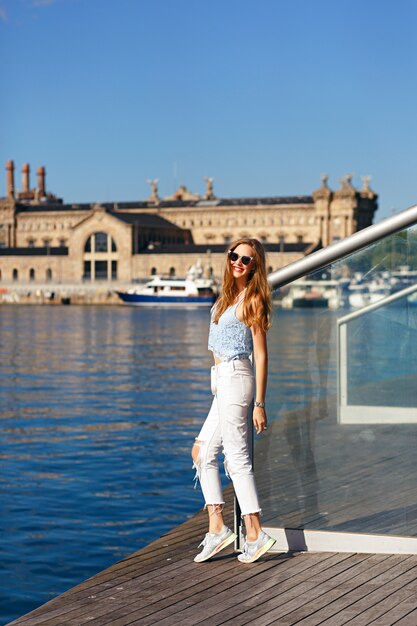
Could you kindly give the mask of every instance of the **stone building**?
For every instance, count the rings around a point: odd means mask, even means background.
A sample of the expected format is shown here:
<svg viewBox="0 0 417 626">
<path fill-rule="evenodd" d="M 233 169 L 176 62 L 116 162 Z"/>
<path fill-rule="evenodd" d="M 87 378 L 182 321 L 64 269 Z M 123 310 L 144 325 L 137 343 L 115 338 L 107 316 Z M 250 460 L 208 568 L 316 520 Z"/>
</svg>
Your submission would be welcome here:
<svg viewBox="0 0 417 626">
<path fill-rule="evenodd" d="M 37 170 L 37 188 L 30 188 L 30 167 L 26 163 L 22 168 L 22 191 L 16 192 L 13 161 L 7 161 L 6 196 L 0 199 L 0 282 L 78 283 L 102 280 L 128 282 L 145 278 L 152 274 L 185 275 L 189 267 L 199 261 L 209 274 L 220 275 L 227 245 L 234 239 L 245 236 L 257 237 L 263 242 L 268 254 L 268 267 L 271 272 L 312 251 L 370 225 L 377 207 L 377 196 L 369 187 L 369 178 L 364 177 L 361 191 L 354 188 L 351 176 L 342 177 L 340 189 L 334 191 L 329 188 L 327 177 L 323 175 L 321 187 L 308 196 L 239 198 L 219 198 L 214 195 L 213 178 L 206 178 L 207 188 L 202 196 L 190 192 L 183 184 L 174 195 L 159 198 L 157 180 L 148 181 L 151 185 L 151 195 L 144 201 L 95 204 L 65 204 L 62 199 L 46 191 L 46 174 L 44 166 Z"/>
</svg>

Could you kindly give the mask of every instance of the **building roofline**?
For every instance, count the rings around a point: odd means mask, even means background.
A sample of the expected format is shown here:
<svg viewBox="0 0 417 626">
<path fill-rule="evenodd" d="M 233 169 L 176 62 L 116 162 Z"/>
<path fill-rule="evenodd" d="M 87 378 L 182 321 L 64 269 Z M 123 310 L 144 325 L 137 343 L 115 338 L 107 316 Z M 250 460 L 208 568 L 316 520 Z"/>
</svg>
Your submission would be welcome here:
<svg viewBox="0 0 417 626">
<path fill-rule="evenodd" d="M 141 200 L 135 201 L 98 203 L 109 212 L 115 213 L 119 212 L 128 211 L 132 209 L 149 209 L 158 210 L 166 208 L 194 208 L 207 210 L 208 207 L 247 206 L 290 205 L 314 205 L 314 198 L 309 195 L 307 196 L 287 196 L 263 197 L 219 198 L 211 200 L 197 199 L 199 200 L 162 200 L 157 204 L 151 201 L 145 201 Z M 92 211 L 95 203 L 50 203 L 28 204 L 17 201 L 15 207 L 17 213 L 27 213 L 77 211 Z"/>
<path fill-rule="evenodd" d="M 153 248 L 141 250 L 138 254 L 172 254 L 176 253 L 181 254 L 205 254 L 209 253 L 216 254 L 224 254 L 228 248 L 228 244 L 161 244 L 159 245 L 155 244 Z M 266 252 L 282 252 L 286 253 L 290 252 L 297 253 L 310 253 L 320 247 L 319 243 L 315 244 L 310 242 L 296 242 L 292 243 L 268 243 L 262 244 Z"/>
</svg>

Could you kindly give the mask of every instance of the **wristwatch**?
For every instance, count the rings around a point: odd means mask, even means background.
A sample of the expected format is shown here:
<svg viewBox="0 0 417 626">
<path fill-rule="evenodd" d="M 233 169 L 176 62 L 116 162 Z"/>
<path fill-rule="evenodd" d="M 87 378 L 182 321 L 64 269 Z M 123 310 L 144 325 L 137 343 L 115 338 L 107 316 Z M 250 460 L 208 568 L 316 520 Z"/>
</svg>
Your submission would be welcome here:
<svg viewBox="0 0 417 626">
<path fill-rule="evenodd" d="M 261 402 L 255 401 L 254 403 L 255 407 L 265 408 L 265 402 Z"/>
</svg>

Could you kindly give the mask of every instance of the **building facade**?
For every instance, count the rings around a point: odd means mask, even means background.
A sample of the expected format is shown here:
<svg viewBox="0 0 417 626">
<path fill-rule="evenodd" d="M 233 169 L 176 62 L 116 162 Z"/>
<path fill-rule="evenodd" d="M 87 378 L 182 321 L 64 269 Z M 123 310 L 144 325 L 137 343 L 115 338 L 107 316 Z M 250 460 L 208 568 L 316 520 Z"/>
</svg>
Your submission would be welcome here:
<svg viewBox="0 0 417 626">
<path fill-rule="evenodd" d="M 22 190 L 16 192 L 13 161 L 6 163 L 6 196 L 0 199 L 0 281 L 4 283 L 23 282 L 77 283 L 103 281 L 133 282 L 155 274 L 185 275 L 189 267 L 197 262 L 202 263 L 208 274 L 221 275 L 226 246 L 237 238 L 250 236 L 262 240 L 267 251 L 269 271 L 273 271 L 320 247 L 347 236 L 371 224 L 377 207 L 377 194 L 369 187 L 369 178 L 364 178 L 361 191 L 354 188 L 351 176 L 342 177 L 340 188 L 334 191 L 329 188 L 327 177 L 323 175 L 321 186 L 309 196 L 241 198 L 219 198 L 214 195 L 213 179 L 207 178 L 207 189 L 201 196 L 190 192 L 182 185 L 173 196 L 159 198 L 157 180 L 149 181 L 152 189 L 150 197 L 145 201 L 95 204 L 65 204 L 62 199 L 46 191 L 46 174 L 44 166 L 37 170 L 37 188 L 30 187 L 30 167 L 26 163 L 22 168 Z"/>
</svg>

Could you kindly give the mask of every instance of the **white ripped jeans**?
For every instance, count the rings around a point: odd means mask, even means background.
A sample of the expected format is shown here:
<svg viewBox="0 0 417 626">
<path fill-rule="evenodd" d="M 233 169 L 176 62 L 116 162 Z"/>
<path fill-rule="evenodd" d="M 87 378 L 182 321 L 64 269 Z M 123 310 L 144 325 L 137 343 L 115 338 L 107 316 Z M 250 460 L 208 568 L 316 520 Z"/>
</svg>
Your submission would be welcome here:
<svg viewBox="0 0 417 626">
<path fill-rule="evenodd" d="M 206 505 L 224 504 L 219 471 L 218 456 L 223 448 L 226 475 L 231 478 L 242 515 L 260 512 L 260 509 L 248 443 L 249 425 L 249 408 L 253 400 L 254 388 L 254 374 L 252 364 L 249 359 L 220 363 L 212 368 L 212 390 L 214 397 L 210 411 L 196 440 L 196 444 L 200 446 L 198 458 L 194 465 L 200 482 Z"/>
</svg>

